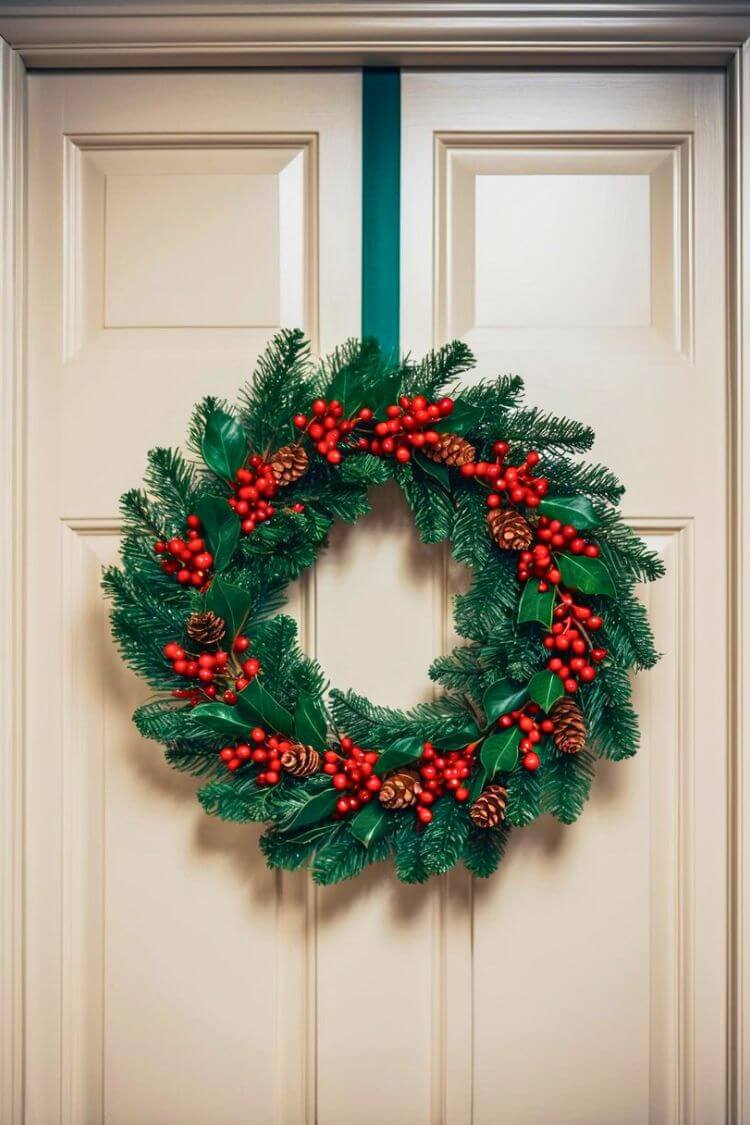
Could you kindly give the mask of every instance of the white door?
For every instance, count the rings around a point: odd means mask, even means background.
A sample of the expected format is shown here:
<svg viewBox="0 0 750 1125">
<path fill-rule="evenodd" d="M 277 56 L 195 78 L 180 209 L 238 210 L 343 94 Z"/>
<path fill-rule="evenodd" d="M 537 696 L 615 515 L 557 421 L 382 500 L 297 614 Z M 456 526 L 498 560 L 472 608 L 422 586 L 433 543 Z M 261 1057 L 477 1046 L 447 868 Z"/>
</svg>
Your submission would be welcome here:
<svg viewBox="0 0 750 1125">
<path fill-rule="evenodd" d="M 401 887 L 389 869 L 373 869 L 353 883 L 314 892 L 303 875 L 269 875 L 257 850 L 257 829 L 207 819 L 193 798 L 196 781 L 170 771 L 155 744 L 139 741 L 129 715 L 146 693 L 114 653 L 99 590 L 99 567 L 117 554 L 117 496 L 140 479 L 148 447 L 182 442 L 191 403 L 206 392 L 233 397 L 275 326 L 301 324 L 321 351 L 360 331 L 360 75 L 353 73 L 35 74 L 30 79 L 28 399 L 27 1116 L 36 1125 L 270 1124 L 349 1125 L 692 1122 L 710 1125 L 723 1119 L 725 988 L 724 508 L 723 91 L 718 75 L 404 74 L 402 85 L 402 346 L 416 352 L 460 335 L 476 349 L 481 374 L 512 369 L 525 377 L 530 402 L 592 422 L 599 436 L 596 451 L 628 484 L 626 513 L 664 556 L 669 576 L 647 594 L 663 662 L 637 686 L 644 750 L 634 762 L 602 766 L 585 817 L 571 829 L 544 823 L 518 833 L 497 876 L 479 886 L 459 872 L 426 887 Z M 334 536 L 332 550 L 293 596 L 304 639 L 335 683 L 397 706 L 426 698 L 428 661 L 446 642 L 450 618 L 443 554 L 418 545 L 404 504 L 385 489 L 367 520 Z M 399 618 L 397 661 L 387 621 Z"/>
</svg>

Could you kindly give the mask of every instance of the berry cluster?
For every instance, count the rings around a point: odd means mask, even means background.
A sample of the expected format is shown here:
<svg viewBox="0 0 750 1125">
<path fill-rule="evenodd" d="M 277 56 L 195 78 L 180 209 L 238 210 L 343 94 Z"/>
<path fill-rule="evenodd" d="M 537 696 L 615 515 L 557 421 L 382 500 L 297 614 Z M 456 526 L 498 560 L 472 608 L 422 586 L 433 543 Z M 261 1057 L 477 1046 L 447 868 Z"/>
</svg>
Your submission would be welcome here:
<svg viewBox="0 0 750 1125">
<path fill-rule="evenodd" d="M 541 459 L 539 453 L 533 450 L 529 452 L 523 462 L 516 466 L 504 464 L 510 448 L 506 441 L 496 441 L 492 447 L 496 457 L 495 462 L 485 461 L 470 462 L 461 466 L 460 472 L 466 478 L 477 478 L 488 485 L 490 491 L 487 497 L 487 507 L 498 508 L 503 504 L 503 494 L 508 502 L 515 505 L 524 504 L 528 507 L 536 508 L 548 491 L 549 484 L 547 478 L 534 476 L 532 471 Z"/>
<path fill-rule="evenodd" d="M 244 764 L 251 763 L 262 767 L 256 778 L 258 786 L 272 786 L 278 784 L 282 774 L 281 755 L 291 748 L 291 743 L 269 734 L 261 727 L 255 727 L 250 734 L 250 742 L 222 748 L 219 752 L 219 757 L 229 771 L 234 772 Z"/>
<path fill-rule="evenodd" d="M 254 658 L 246 659 L 239 668 L 236 660 L 230 661 L 230 653 L 221 649 L 215 652 L 191 653 L 174 640 L 163 647 L 163 655 L 171 663 L 174 674 L 197 682 L 195 687 L 190 689 L 176 689 L 173 693 L 175 697 L 189 700 L 194 704 L 206 699 L 215 699 L 220 691 L 225 704 L 234 705 L 238 695 L 261 670 L 261 662 Z M 247 651 L 250 643 L 247 637 L 237 636 L 232 647 L 233 653 L 237 656 Z M 234 675 L 234 691 L 228 686 Z"/>
<path fill-rule="evenodd" d="M 337 400 L 326 401 L 322 399 L 315 399 L 311 405 L 311 417 L 301 413 L 294 416 L 293 423 L 296 428 L 307 433 L 313 442 L 318 453 L 331 464 L 339 464 L 343 458 L 339 446 L 356 425 L 354 421 L 343 418 L 343 405 Z M 368 415 L 372 418 L 372 412 L 364 410 Z"/>
<path fill-rule="evenodd" d="M 433 816 L 430 806 L 447 791 L 452 792 L 455 800 L 463 803 L 469 798 L 470 790 L 464 783 L 469 777 L 474 765 L 474 743 L 461 750 L 441 753 L 429 741 L 424 744 L 419 766 L 422 786 L 417 799 L 416 816 L 421 823 L 428 824 Z"/>
<path fill-rule="evenodd" d="M 595 647 L 590 635 L 602 627 L 602 618 L 595 614 L 588 606 L 575 604 L 571 592 L 563 591 L 560 595 L 561 601 L 554 611 L 554 620 L 551 633 L 543 639 L 544 646 L 560 655 L 551 656 L 546 667 L 558 675 L 563 681 L 566 692 L 572 694 L 577 691 L 579 682 L 589 683 L 597 677 L 595 665 L 607 658 L 606 648 Z"/>
<path fill-rule="evenodd" d="M 427 445 L 437 445 L 441 437 L 434 428 L 434 424 L 451 413 L 454 407 L 453 399 L 445 397 L 436 402 L 430 402 L 422 395 L 416 395 L 412 398 L 404 395 L 400 397 L 398 403 L 389 405 L 386 409 L 386 420 L 374 422 L 373 437 L 362 437 L 359 441 L 359 448 L 377 455 L 394 456 L 401 464 L 410 461 L 413 449 L 419 449 Z M 372 420 L 372 412 L 366 408 L 358 414 L 362 421 Z"/>
<path fill-rule="evenodd" d="M 185 538 L 173 537 L 167 541 L 159 540 L 154 543 L 154 550 L 157 555 L 164 556 L 160 564 L 164 572 L 175 577 L 178 582 L 201 588 L 206 584 L 209 577 L 208 572 L 213 564 L 213 556 L 207 549 L 201 534 L 202 530 L 201 522 L 197 515 L 189 514 L 186 521 L 187 529 Z"/>
<path fill-rule="evenodd" d="M 540 758 L 534 748 L 542 739 L 546 735 L 552 734 L 555 728 L 553 720 L 547 717 L 541 718 L 541 708 L 536 703 L 528 703 L 524 707 L 501 716 L 499 720 L 499 726 L 505 730 L 515 725 L 519 727 L 522 737 L 519 744 L 522 766 L 533 773 L 540 767 Z"/>
<path fill-rule="evenodd" d="M 267 522 L 275 513 L 275 509 L 271 502 L 277 491 L 278 486 L 270 466 L 259 455 L 253 455 L 248 462 L 248 466 L 237 471 L 236 481 L 232 482 L 233 496 L 229 498 L 228 503 L 235 511 L 240 519 L 242 533 L 251 534 L 259 523 Z"/>
<path fill-rule="evenodd" d="M 368 802 L 381 787 L 381 779 L 372 772 L 379 757 L 377 752 L 364 750 L 347 737 L 342 737 L 340 741 L 340 753 L 330 749 L 323 754 L 323 772 L 331 776 L 333 788 L 341 792 L 341 796 L 337 802 L 334 817 L 339 817 L 358 810 L 364 804 Z"/>
<path fill-rule="evenodd" d="M 554 551 L 565 550 L 573 554 L 596 558 L 599 554 L 598 545 L 586 541 L 573 525 L 563 525 L 561 520 L 540 516 L 535 532 L 535 544 L 532 550 L 519 553 L 518 574 L 519 580 L 524 581 L 533 576 L 540 579 L 539 590 L 544 591 L 551 585 L 558 585 L 562 577 L 554 559 Z"/>
</svg>

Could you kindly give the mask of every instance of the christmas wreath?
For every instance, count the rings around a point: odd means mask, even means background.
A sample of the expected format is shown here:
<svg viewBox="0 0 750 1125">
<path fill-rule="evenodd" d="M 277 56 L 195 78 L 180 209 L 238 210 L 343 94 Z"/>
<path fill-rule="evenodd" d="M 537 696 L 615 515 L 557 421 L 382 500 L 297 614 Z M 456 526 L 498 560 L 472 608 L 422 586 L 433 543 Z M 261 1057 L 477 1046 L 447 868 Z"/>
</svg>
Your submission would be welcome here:
<svg viewBox="0 0 750 1125">
<path fill-rule="evenodd" d="M 171 765 L 207 778 L 198 795 L 207 813 L 230 820 L 267 822 L 260 844 L 270 866 L 291 869 L 309 865 L 317 883 L 332 884 L 392 855 L 400 879 L 419 883 L 461 861 L 478 877 L 496 869 L 511 827 L 525 826 L 545 811 L 567 824 L 578 817 L 590 792 L 595 754 L 617 760 L 635 754 L 639 736 L 628 671 L 651 667 L 657 658 L 646 616 L 633 588 L 662 574 L 662 564 L 622 521 L 616 507 L 623 489 L 609 469 L 574 459 L 594 441 L 590 427 L 521 405 L 523 383 L 515 375 L 460 388 L 456 380 L 474 364 L 468 347 L 456 341 L 418 362 L 389 360 L 372 341 L 351 341 L 315 365 L 301 331 L 282 331 L 271 342 L 236 407 L 208 396 L 195 409 L 190 428 L 190 457 L 163 447 L 149 453 L 144 488 L 123 496 L 122 566 L 104 572 L 114 635 L 125 661 L 159 693 L 134 713 L 140 733 L 164 744 Z M 433 661 L 429 675 L 446 690 L 441 697 L 405 712 L 377 705 L 350 691 L 327 692 L 323 670 L 298 648 L 295 621 L 279 612 L 287 585 L 313 564 L 335 519 L 354 522 L 368 511 L 368 490 L 392 478 L 400 485 L 425 543 L 448 542 L 454 558 L 472 570 L 472 587 L 455 599 L 455 628 L 466 643 Z"/>
</svg>

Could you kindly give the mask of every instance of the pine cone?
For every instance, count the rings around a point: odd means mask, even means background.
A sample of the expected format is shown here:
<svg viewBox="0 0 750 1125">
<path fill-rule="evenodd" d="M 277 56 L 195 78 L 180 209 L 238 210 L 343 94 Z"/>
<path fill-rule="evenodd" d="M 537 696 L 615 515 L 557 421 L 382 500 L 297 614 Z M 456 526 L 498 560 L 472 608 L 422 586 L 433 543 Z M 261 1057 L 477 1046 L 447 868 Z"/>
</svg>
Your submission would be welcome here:
<svg viewBox="0 0 750 1125">
<path fill-rule="evenodd" d="M 473 823 L 480 828 L 495 828 L 504 820 L 507 792 L 502 786 L 491 784 L 484 790 L 471 806 L 469 815 Z"/>
<path fill-rule="evenodd" d="M 533 537 L 533 531 L 526 519 L 518 512 L 511 508 L 496 508 L 489 511 L 487 515 L 487 521 L 493 537 L 498 547 L 508 550 L 526 550 L 530 547 Z"/>
<path fill-rule="evenodd" d="M 190 639 L 201 645 L 218 645 L 225 634 L 225 621 L 211 611 L 192 613 L 187 622 L 186 630 Z"/>
<path fill-rule="evenodd" d="M 549 715 L 555 725 L 553 739 L 556 746 L 561 752 L 572 754 L 580 752 L 585 746 L 587 734 L 584 716 L 579 706 L 572 698 L 562 697 L 554 705 Z"/>
<path fill-rule="evenodd" d="M 268 463 L 276 483 L 280 486 L 290 485 L 304 475 L 308 467 L 309 459 L 306 451 L 300 444 L 289 444 L 278 449 L 269 459 Z"/>
<path fill-rule="evenodd" d="M 465 438 L 453 433 L 443 433 L 436 444 L 432 445 L 425 444 L 421 450 L 430 460 L 450 466 L 461 466 L 475 460 L 476 450 Z"/>
<path fill-rule="evenodd" d="M 294 744 L 291 748 L 283 752 L 280 759 L 282 767 L 287 773 L 299 778 L 307 777 L 320 770 L 321 756 L 313 747 L 301 744 Z"/>
<path fill-rule="evenodd" d="M 397 810 L 413 806 L 422 790 L 421 782 L 418 774 L 410 770 L 400 770 L 385 779 L 379 792 L 379 801 L 385 808 Z"/>
</svg>

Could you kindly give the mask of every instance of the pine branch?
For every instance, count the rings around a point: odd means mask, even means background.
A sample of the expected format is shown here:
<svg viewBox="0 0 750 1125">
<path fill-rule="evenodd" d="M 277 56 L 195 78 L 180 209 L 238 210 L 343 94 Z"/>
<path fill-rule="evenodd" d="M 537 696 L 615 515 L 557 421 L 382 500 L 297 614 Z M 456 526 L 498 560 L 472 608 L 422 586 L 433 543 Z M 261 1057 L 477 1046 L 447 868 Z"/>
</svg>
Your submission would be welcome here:
<svg viewBox="0 0 750 1125">
<path fill-rule="evenodd" d="M 198 484 L 194 468 L 187 463 L 179 451 L 165 448 L 155 448 L 148 453 L 148 465 L 145 476 L 145 482 L 148 489 L 168 518 L 177 518 L 183 527 L 186 516 L 194 509 L 199 493 Z"/>
<path fill-rule="evenodd" d="M 645 607 L 635 596 L 624 588 L 619 587 L 616 598 L 609 599 L 603 611 L 605 630 L 605 640 L 610 652 L 621 666 L 634 668 L 638 670 L 649 669 L 657 663 L 659 655 L 656 651 Z"/>
<path fill-rule="evenodd" d="M 580 494 L 612 504 L 618 503 L 625 489 L 613 472 L 598 464 L 577 462 L 560 455 L 550 455 L 545 452 L 539 471 L 549 480 L 551 496 L 558 496 Z"/>
<path fill-rule="evenodd" d="M 396 830 L 393 840 L 395 847 L 394 862 L 397 875 L 400 881 L 408 884 L 423 883 L 428 879 L 430 874 L 425 865 L 422 854 L 420 834 L 416 831 L 413 823 L 405 817 L 405 823 Z"/>
<path fill-rule="evenodd" d="M 238 416 L 247 434 L 251 448 L 257 453 L 263 454 L 268 450 L 282 446 L 294 436 L 293 414 L 307 406 L 307 402 L 312 396 L 312 386 L 309 380 L 309 345 L 300 329 L 282 329 L 273 338 L 258 360 L 253 378 L 240 392 Z"/>
<path fill-rule="evenodd" d="M 328 835 L 316 851 L 312 865 L 312 878 L 317 885 L 332 885 L 360 874 L 370 864 L 383 861 L 389 857 L 392 845 L 386 836 L 365 847 L 351 835 L 348 823 L 340 823 L 337 827 L 337 831 Z"/>
<path fill-rule="evenodd" d="M 543 789 L 542 806 L 557 819 L 566 824 L 573 823 L 581 813 L 589 796 L 594 774 L 593 757 L 585 751 L 574 754 L 555 753 L 550 755 L 541 777 Z"/>
<path fill-rule="evenodd" d="M 465 842 L 462 857 L 463 862 L 468 871 L 475 876 L 481 878 L 487 878 L 495 872 L 505 852 L 510 833 L 510 829 L 504 826 L 494 829 L 480 829 L 472 824 Z"/>
<path fill-rule="evenodd" d="M 576 421 L 545 412 L 535 407 L 525 407 L 511 412 L 502 421 L 502 439 L 521 447 L 526 451 L 530 449 L 558 451 L 585 452 L 592 447 L 595 435 L 591 427 Z"/>
<path fill-rule="evenodd" d="M 402 370 L 402 377 L 400 393 L 412 396 L 418 393 L 433 401 L 441 392 L 446 393 L 461 374 L 471 369 L 475 362 L 472 352 L 463 341 L 455 340 L 434 351 L 430 352 L 417 364 L 405 364 Z"/>
<path fill-rule="evenodd" d="M 486 564 L 493 549 L 487 523 L 487 508 L 484 495 L 475 488 L 465 488 L 457 490 L 455 501 L 455 513 L 451 534 L 451 548 L 453 556 L 460 563 L 480 569 Z"/>
<path fill-rule="evenodd" d="M 427 740 L 445 732 L 449 725 L 460 726 L 472 713 L 463 701 L 447 697 L 428 703 L 420 704 L 408 711 L 403 711 L 377 706 L 352 691 L 345 692 L 335 689 L 330 693 L 331 709 L 337 728 L 362 746 L 378 749 L 391 744 L 398 738 L 409 735 L 419 736 Z"/>
<path fill-rule="evenodd" d="M 666 571 L 663 560 L 653 551 L 646 544 L 622 519 L 619 513 L 606 509 L 600 509 L 601 520 L 594 533 L 602 551 L 602 556 L 611 570 L 618 576 L 640 582 L 649 582 L 663 577 Z"/>
<path fill-rule="evenodd" d="M 432 806 L 433 818 L 422 833 L 421 856 L 425 871 L 431 875 L 444 873 L 457 863 L 462 854 L 469 831 L 470 823 L 467 808 L 448 795 L 439 800 Z"/>
<path fill-rule="evenodd" d="M 450 536 L 454 517 L 454 510 L 450 497 L 441 489 L 429 484 L 424 480 L 417 476 L 411 463 L 397 466 L 395 476 L 414 515 L 416 527 L 423 542 L 432 543 L 440 542 Z"/>
<path fill-rule="evenodd" d="M 274 829 L 270 829 L 261 836 L 259 843 L 269 867 L 293 871 L 309 865 L 317 849 L 337 833 L 339 827 L 336 823 L 329 821 L 311 827 L 290 837 Z"/>
<path fill-rule="evenodd" d="M 601 666 L 597 677 L 582 695 L 582 701 L 590 742 L 599 755 L 617 761 L 632 756 L 637 752 L 639 741 L 638 721 L 631 702 L 631 687 L 627 672 L 621 668 L 606 664 Z"/>
</svg>

